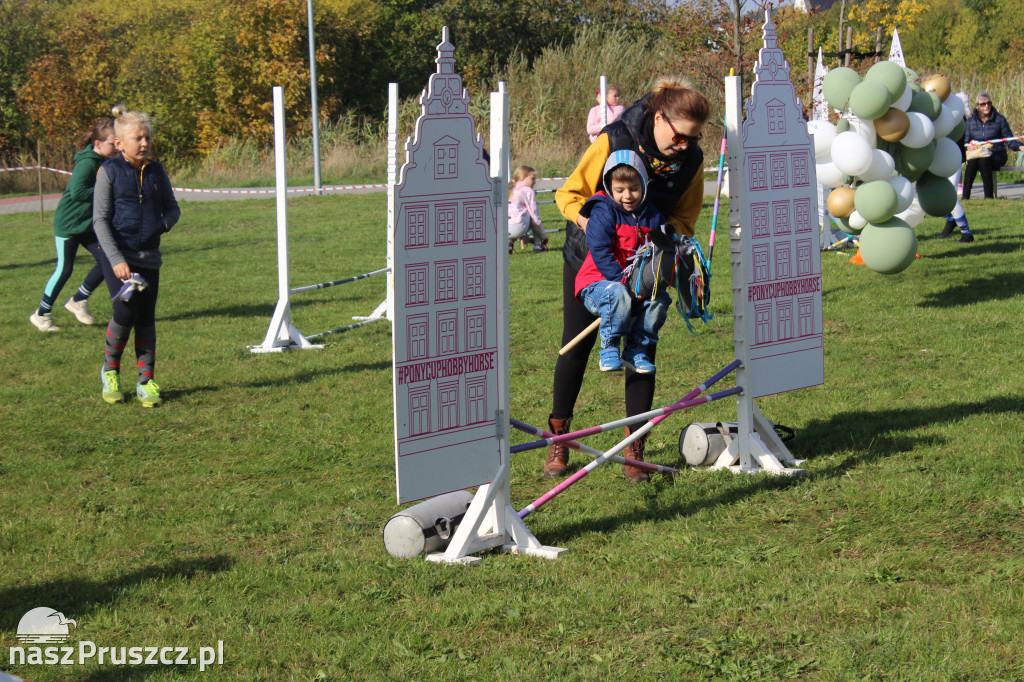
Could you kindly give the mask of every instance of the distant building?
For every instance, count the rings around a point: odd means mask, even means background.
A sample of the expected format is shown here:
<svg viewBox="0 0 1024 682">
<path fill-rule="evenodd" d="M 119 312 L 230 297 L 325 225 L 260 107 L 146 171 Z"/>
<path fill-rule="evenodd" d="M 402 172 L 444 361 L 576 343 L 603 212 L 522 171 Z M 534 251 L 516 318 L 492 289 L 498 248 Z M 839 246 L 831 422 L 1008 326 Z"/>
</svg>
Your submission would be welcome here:
<svg viewBox="0 0 1024 682">
<path fill-rule="evenodd" d="M 818 12 L 825 11 L 835 4 L 837 0 L 795 0 L 794 5 L 795 8 L 805 13 L 812 11 Z"/>
</svg>

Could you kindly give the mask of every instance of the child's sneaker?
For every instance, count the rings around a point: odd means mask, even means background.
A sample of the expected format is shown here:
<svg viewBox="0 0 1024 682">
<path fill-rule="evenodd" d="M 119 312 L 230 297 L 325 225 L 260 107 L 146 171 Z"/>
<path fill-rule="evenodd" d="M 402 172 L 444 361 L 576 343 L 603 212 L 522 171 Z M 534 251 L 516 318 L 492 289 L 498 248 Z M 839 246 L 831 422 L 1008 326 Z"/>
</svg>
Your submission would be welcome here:
<svg viewBox="0 0 1024 682">
<path fill-rule="evenodd" d="M 87 307 L 88 303 L 87 298 L 80 301 L 75 301 L 73 297 L 66 302 L 64 307 L 74 315 L 78 321 L 89 326 L 95 323 L 95 318 L 89 312 Z"/>
<path fill-rule="evenodd" d="M 34 326 L 41 331 L 46 332 L 56 332 L 61 329 L 53 323 L 52 313 L 46 313 L 39 315 L 37 311 L 32 313 L 29 319 Z"/>
<path fill-rule="evenodd" d="M 656 373 L 656 366 L 652 363 L 643 350 L 638 350 L 632 351 L 628 348 L 623 358 L 623 362 L 633 368 L 637 373 L 644 374 Z"/>
<path fill-rule="evenodd" d="M 601 371 L 609 372 L 614 371 L 621 371 L 623 367 L 620 357 L 619 351 L 617 347 L 608 347 L 601 349 L 599 357 L 599 367 Z"/>
<path fill-rule="evenodd" d="M 124 401 L 124 396 L 120 386 L 120 379 L 118 371 L 115 370 L 101 371 L 101 377 L 103 388 L 102 398 L 109 404 L 119 403 Z"/>
<path fill-rule="evenodd" d="M 143 407 L 154 407 L 160 405 L 162 402 L 159 391 L 159 387 L 155 381 L 151 380 L 145 384 L 138 384 L 136 388 L 136 395 L 142 403 Z"/>
<path fill-rule="evenodd" d="M 975 241 L 973 233 L 969 232 L 962 232 L 958 243 L 971 243 Z"/>
</svg>

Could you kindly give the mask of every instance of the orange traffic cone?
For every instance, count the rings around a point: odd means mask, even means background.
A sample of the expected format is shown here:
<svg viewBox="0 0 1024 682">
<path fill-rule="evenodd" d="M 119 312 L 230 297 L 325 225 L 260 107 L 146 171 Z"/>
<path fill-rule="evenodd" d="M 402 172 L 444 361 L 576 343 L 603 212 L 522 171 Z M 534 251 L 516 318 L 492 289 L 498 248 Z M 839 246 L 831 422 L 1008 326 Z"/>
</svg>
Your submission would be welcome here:
<svg viewBox="0 0 1024 682">
<path fill-rule="evenodd" d="M 855 255 L 849 259 L 849 262 L 853 264 L 866 265 L 861 255 L 859 247 Z"/>
</svg>

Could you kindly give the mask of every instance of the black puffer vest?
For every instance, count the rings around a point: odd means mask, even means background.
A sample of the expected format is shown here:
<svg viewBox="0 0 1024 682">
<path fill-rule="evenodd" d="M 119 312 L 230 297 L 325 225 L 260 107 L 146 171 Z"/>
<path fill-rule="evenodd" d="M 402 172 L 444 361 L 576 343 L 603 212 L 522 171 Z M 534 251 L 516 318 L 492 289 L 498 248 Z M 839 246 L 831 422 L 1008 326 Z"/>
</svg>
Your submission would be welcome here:
<svg viewBox="0 0 1024 682">
<path fill-rule="evenodd" d="M 653 112 L 647 111 L 647 105 L 654 93 L 648 93 L 627 109 L 619 119 L 605 127 L 602 132 L 608 135 L 611 152 L 621 149 L 634 150 L 643 160 L 650 180 L 647 188 L 646 201 L 652 202 L 657 209 L 667 216 L 671 215 L 681 197 L 697 173 L 702 172 L 704 156 L 699 144 L 690 146 L 679 156 L 671 160 L 681 162 L 680 169 L 670 175 L 656 175 L 644 154 L 640 151 L 638 140 L 641 136 L 650 139 L 651 135 Z M 565 245 L 563 249 L 563 259 L 577 272 L 586 256 L 587 250 L 585 233 L 573 221 L 567 221 Z"/>
<path fill-rule="evenodd" d="M 106 161 L 102 166 L 110 179 L 113 195 L 114 210 L 112 215 L 115 238 L 121 247 L 131 251 L 155 250 L 159 247 L 161 234 L 166 231 L 162 214 L 163 196 L 171 184 L 160 163 L 153 161 L 147 162 L 141 172 L 132 166 L 119 155 Z"/>
</svg>

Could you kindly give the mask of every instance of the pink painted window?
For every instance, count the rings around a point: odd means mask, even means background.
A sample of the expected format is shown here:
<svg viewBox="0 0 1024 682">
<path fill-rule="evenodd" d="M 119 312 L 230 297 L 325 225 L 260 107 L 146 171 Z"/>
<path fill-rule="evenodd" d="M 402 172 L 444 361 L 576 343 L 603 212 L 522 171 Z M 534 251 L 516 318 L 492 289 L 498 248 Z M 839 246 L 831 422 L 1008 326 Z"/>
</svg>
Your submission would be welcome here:
<svg viewBox="0 0 1024 682">
<path fill-rule="evenodd" d="M 755 306 L 755 343 L 758 344 L 768 343 L 772 341 L 771 332 L 771 303 L 766 303 Z"/>
<path fill-rule="evenodd" d="M 479 298 L 485 296 L 485 283 L 484 274 L 485 258 L 472 258 L 465 260 L 463 264 L 464 272 L 464 292 L 463 297 L 467 299 L 474 298 Z"/>
<path fill-rule="evenodd" d="M 794 186 L 809 186 L 809 174 L 808 170 L 809 164 L 808 156 L 806 152 L 794 152 L 792 155 L 793 181 Z"/>
<path fill-rule="evenodd" d="M 422 359 L 428 357 L 428 315 L 424 314 L 411 316 L 407 318 L 408 341 L 408 359 Z"/>
<path fill-rule="evenodd" d="M 765 237 L 770 236 L 769 215 L 769 207 L 768 203 L 758 203 L 751 206 L 752 228 L 752 234 L 753 238 Z"/>
<path fill-rule="evenodd" d="M 767 107 L 767 113 L 768 129 L 769 133 L 784 133 L 786 129 L 785 120 L 785 107 L 781 104 L 773 104 L 769 103 Z"/>
<path fill-rule="evenodd" d="M 792 276 L 791 267 L 791 245 L 787 242 L 783 242 L 775 244 L 775 267 L 777 279 L 785 279 Z"/>
<path fill-rule="evenodd" d="M 436 234 L 435 245 L 453 245 L 457 243 L 456 210 L 456 205 L 452 204 L 442 204 L 435 207 Z"/>
<path fill-rule="evenodd" d="M 407 248 L 413 248 L 422 247 L 427 245 L 427 212 L 425 207 L 418 206 L 407 209 L 407 226 L 406 233 L 407 237 L 406 244 Z"/>
<path fill-rule="evenodd" d="M 788 200 L 778 201 L 773 203 L 774 222 L 774 235 L 787 235 L 791 233 L 791 229 L 790 208 Z"/>
<path fill-rule="evenodd" d="M 438 385 L 438 394 L 439 416 L 440 421 L 439 428 L 442 430 L 452 428 L 459 426 L 459 387 L 458 382 L 451 382 Z"/>
<path fill-rule="evenodd" d="M 435 147 L 435 179 L 458 178 L 457 165 L 457 144 L 440 144 Z"/>
<path fill-rule="evenodd" d="M 408 398 L 409 404 L 410 436 L 415 436 L 425 434 L 431 432 L 430 413 L 430 394 L 429 387 L 424 387 L 416 389 L 410 389 Z"/>
<path fill-rule="evenodd" d="M 753 269 L 753 276 L 754 282 L 766 281 L 770 278 L 769 265 L 769 247 L 765 245 L 753 247 L 752 251 Z"/>
<path fill-rule="evenodd" d="M 421 264 L 407 265 L 406 292 L 406 303 L 411 306 L 418 305 L 423 305 L 428 303 L 427 289 L 427 264 Z"/>
<path fill-rule="evenodd" d="M 471 202 L 467 203 L 464 209 L 465 241 L 470 242 L 484 241 L 485 237 L 485 223 L 484 219 L 485 213 L 485 202 Z"/>
<path fill-rule="evenodd" d="M 784 189 L 789 187 L 788 168 L 787 169 L 788 156 L 784 154 L 773 154 L 770 156 L 771 168 L 771 185 L 773 189 Z"/>
<path fill-rule="evenodd" d="M 757 155 L 752 155 L 748 156 L 748 164 L 750 183 L 750 189 L 755 190 L 768 189 L 766 170 L 766 157 L 762 154 Z"/>
<path fill-rule="evenodd" d="M 485 313 L 486 309 L 482 307 L 466 308 L 465 317 L 466 338 L 467 342 L 466 347 L 467 351 L 482 350 L 485 346 Z"/>
<path fill-rule="evenodd" d="M 486 378 L 481 377 L 479 378 L 466 380 L 467 406 L 467 424 L 481 423 L 487 420 L 487 401 Z"/>
<path fill-rule="evenodd" d="M 777 332 L 778 330 L 777 340 L 781 341 L 793 338 L 793 308 L 792 301 L 777 301 Z"/>
<path fill-rule="evenodd" d="M 811 210 L 810 206 L 811 200 L 806 198 L 794 200 L 794 209 L 796 228 L 796 232 L 812 232 Z"/>
<path fill-rule="evenodd" d="M 452 301 L 456 301 L 456 293 L 457 261 L 441 261 L 435 263 L 436 286 L 435 287 L 435 303 Z"/>
<path fill-rule="evenodd" d="M 457 310 L 448 311 L 438 312 L 437 317 L 437 333 L 438 355 L 448 355 L 458 353 L 457 342 Z"/>
<path fill-rule="evenodd" d="M 798 299 L 798 319 L 800 330 L 800 336 L 808 336 L 813 334 L 814 326 L 814 302 L 812 297 L 802 297 Z"/>
<path fill-rule="evenodd" d="M 812 270 L 812 240 L 797 240 L 797 274 L 800 276 L 806 276 L 811 274 Z"/>
</svg>

